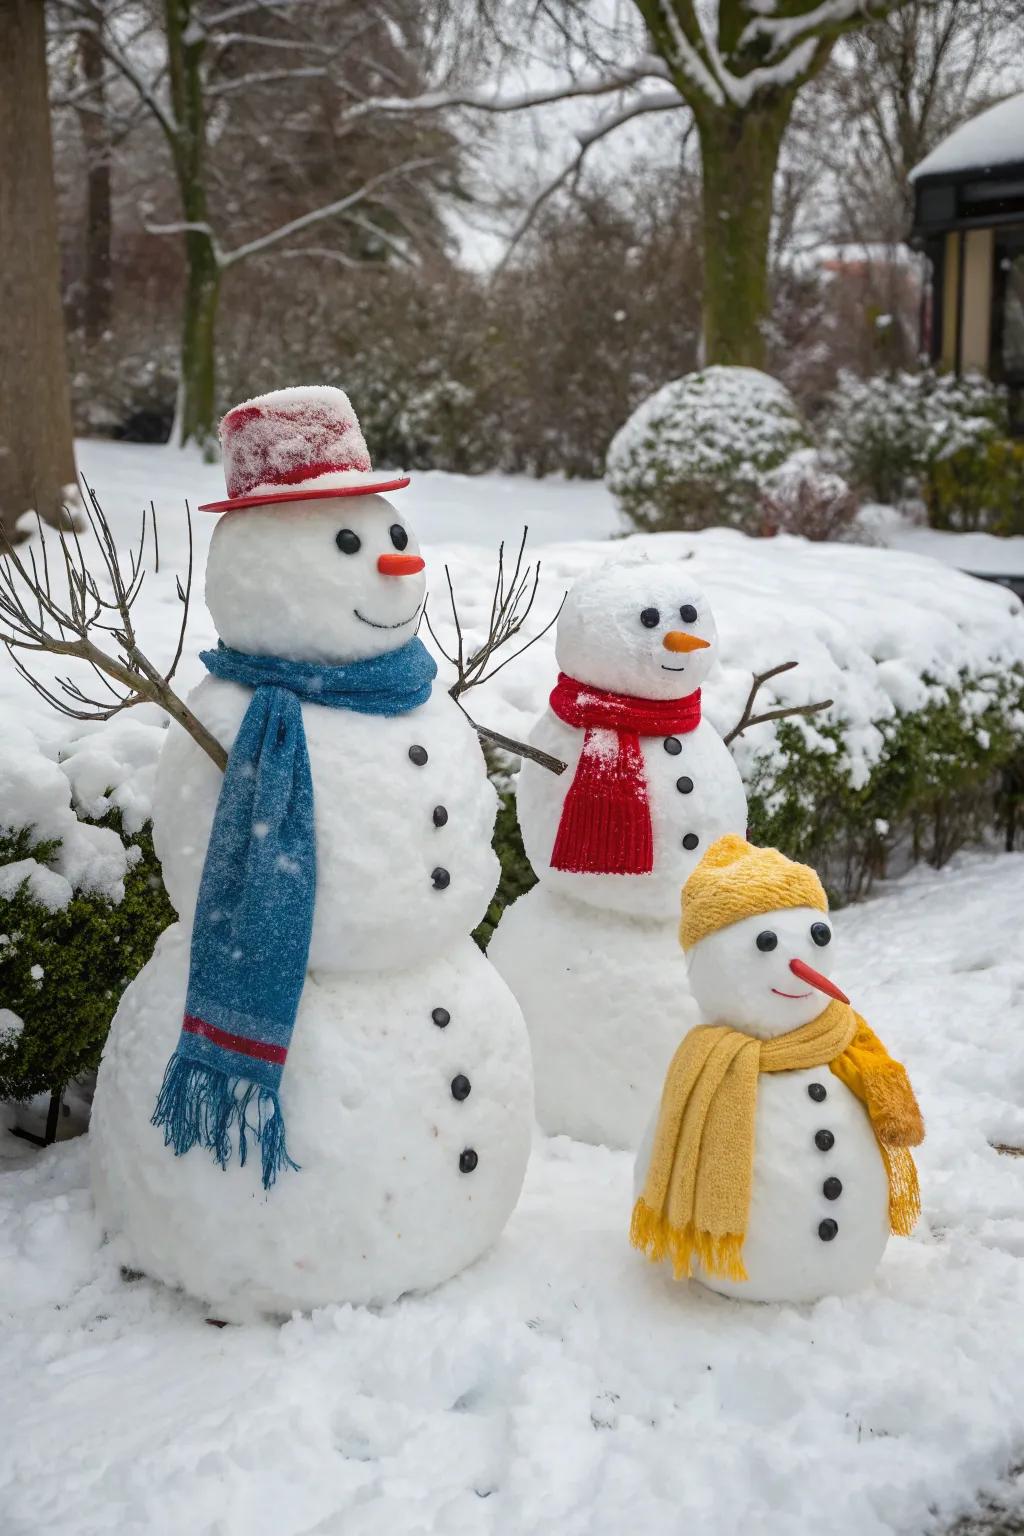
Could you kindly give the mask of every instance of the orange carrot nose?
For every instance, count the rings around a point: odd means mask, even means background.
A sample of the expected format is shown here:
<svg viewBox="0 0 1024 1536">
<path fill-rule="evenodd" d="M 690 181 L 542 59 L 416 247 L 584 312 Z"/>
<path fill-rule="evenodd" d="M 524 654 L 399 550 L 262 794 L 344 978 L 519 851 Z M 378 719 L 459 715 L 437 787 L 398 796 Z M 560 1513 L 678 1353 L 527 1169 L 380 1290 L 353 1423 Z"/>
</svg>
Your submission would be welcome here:
<svg viewBox="0 0 1024 1536">
<path fill-rule="evenodd" d="M 399 576 L 416 574 L 425 568 L 425 561 L 418 555 L 395 554 L 387 553 L 378 557 L 377 566 L 380 573 L 391 576 Z"/>
<path fill-rule="evenodd" d="M 816 989 L 843 1003 L 849 1003 L 848 996 L 828 978 L 823 975 L 800 959 L 792 959 L 789 963 L 789 967 L 792 973 Z"/>
<path fill-rule="evenodd" d="M 663 642 L 664 647 L 671 652 L 686 653 L 709 647 L 711 643 L 697 636 L 679 631 L 669 631 L 665 636 Z"/>
</svg>

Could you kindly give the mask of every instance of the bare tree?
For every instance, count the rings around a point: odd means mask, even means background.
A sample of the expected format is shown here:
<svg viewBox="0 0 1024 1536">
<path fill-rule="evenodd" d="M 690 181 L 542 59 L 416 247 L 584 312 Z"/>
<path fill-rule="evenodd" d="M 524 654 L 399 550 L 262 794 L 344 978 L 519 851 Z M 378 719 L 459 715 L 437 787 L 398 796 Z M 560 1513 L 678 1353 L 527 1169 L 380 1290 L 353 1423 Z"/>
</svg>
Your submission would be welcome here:
<svg viewBox="0 0 1024 1536">
<path fill-rule="evenodd" d="M 754 4 L 747 0 L 633 0 L 645 32 L 631 43 L 619 28 L 602 41 L 600 29 L 589 23 L 586 0 L 564 0 L 530 8 L 533 19 L 540 13 L 560 29 L 569 51 L 587 58 L 587 65 L 552 85 L 508 91 L 469 86 L 459 91 L 440 89 L 417 97 L 365 100 L 355 111 L 413 112 L 460 107 L 483 113 L 519 112 L 553 102 L 588 97 L 609 104 L 593 129 L 581 136 L 571 161 L 539 195 L 539 202 L 572 177 L 592 143 L 645 114 L 689 110 L 696 131 L 702 167 L 704 259 L 703 298 L 703 349 L 707 362 L 763 366 L 770 305 L 768 263 L 774 184 L 782 142 L 799 92 L 823 70 L 838 39 L 897 8 L 905 0 L 787 0 L 781 5 Z M 495 12 L 482 2 L 496 29 Z M 533 209 L 519 227 L 529 227 Z M 525 56 L 529 47 L 513 43 Z"/>
<path fill-rule="evenodd" d="M 836 220 L 843 238 L 850 240 L 897 242 L 905 238 L 912 212 L 909 173 L 953 128 L 1020 83 L 1024 41 L 1024 2 L 1013 0 L 905 0 L 901 6 L 844 40 L 823 80 L 811 126 L 817 155 L 830 173 L 837 205 Z"/>
<path fill-rule="evenodd" d="M 0 534 L 12 535 L 18 518 L 29 509 L 50 523 L 62 520 L 67 488 L 75 479 L 63 318 L 60 297 L 60 272 L 42 0 L 0 0 L 0 313 L 4 330 L 0 358 Z"/>
<path fill-rule="evenodd" d="M 382 146 L 366 113 L 342 126 L 341 112 L 366 96 L 366 80 L 398 89 L 416 88 L 415 65 L 424 44 L 414 0 L 384 0 L 370 12 L 353 0 L 311 6 L 298 0 L 94 0 L 54 0 L 63 37 L 80 38 L 134 94 L 145 116 L 158 127 L 169 154 L 179 203 L 176 217 L 149 225 L 152 232 L 182 239 L 185 265 L 176 437 L 204 444 L 212 435 L 216 413 L 216 324 L 224 274 L 242 262 L 282 253 L 356 261 L 413 260 L 434 186 L 451 171 L 454 142 L 435 125 L 420 141 L 411 125 Z M 310 162 L 326 169 L 328 185 L 316 186 L 316 201 L 272 222 L 267 209 L 295 205 Z M 78 112 L 100 110 L 107 72 L 94 70 L 72 93 Z M 311 242 L 325 225 L 348 232 L 326 252 Z"/>
</svg>

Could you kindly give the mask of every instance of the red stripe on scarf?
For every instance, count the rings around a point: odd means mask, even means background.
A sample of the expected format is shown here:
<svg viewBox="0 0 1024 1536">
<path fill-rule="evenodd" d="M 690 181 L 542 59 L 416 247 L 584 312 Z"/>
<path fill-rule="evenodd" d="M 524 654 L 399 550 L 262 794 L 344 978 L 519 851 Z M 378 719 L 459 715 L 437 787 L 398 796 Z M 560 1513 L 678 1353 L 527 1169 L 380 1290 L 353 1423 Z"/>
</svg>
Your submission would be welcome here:
<svg viewBox="0 0 1024 1536">
<path fill-rule="evenodd" d="M 183 1022 L 183 1030 L 206 1038 L 220 1047 L 264 1061 L 283 1064 L 287 1056 L 287 1048 L 226 1031 L 194 1016 L 185 1014 Z"/>
<path fill-rule="evenodd" d="M 551 858 L 551 867 L 574 873 L 645 874 L 653 869 L 653 833 L 640 737 L 680 735 L 694 730 L 701 720 L 701 690 L 670 700 L 649 700 L 602 690 L 580 682 L 562 673 L 549 699 L 552 710 L 563 722 L 586 731 L 584 746 L 565 800 Z"/>
</svg>

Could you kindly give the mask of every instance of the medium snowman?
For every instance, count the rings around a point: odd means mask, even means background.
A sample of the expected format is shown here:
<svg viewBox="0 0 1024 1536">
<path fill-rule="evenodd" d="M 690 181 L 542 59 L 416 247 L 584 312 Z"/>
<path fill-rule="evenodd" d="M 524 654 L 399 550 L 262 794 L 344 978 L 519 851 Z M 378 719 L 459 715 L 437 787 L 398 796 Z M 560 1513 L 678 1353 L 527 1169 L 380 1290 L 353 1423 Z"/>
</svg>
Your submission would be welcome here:
<svg viewBox="0 0 1024 1536">
<path fill-rule="evenodd" d="M 871 1281 L 891 1233 L 909 1234 L 919 1213 L 918 1177 L 909 1148 L 923 1140 L 923 1122 L 905 1069 L 891 1057 L 830 976 L 833 930 L 825 893 L 815 872 L 772 849 L 757 849 L 733 835 L 714 843 L 684 888 L 681 934 L 694 996 L 706 1022 L 687 1033 L 668 1068 L 659 1106 L 637 1155 L 631 1241 L 655 1260 L 669 1259 L 677 1278 L 690 1275 L 724 1295 L 759 1301 L 803 1302 L 860 1289 Z"/>
<path fill-rule="evenodd" d="M 373 471 L 353 409 L 340 389 L 275 391 L 234 408 L 221 424 L 228 497 L 203 509 L 221 515 L 209 551 L 205 595 L 221 641 L 188 703 L 230 755 L 223 774 L 190 736 L 171 724 L 158 771 L 153 837 L 178 919 L 121 1000 L 100 1067 L 90 1139 L 97 1211 L 128 1265 L 194 1294 L 225 1319 L 311 1308 L 329 1302 L 384 1302 L 451 1277 L 496 1240 L 517 1200 L 531 1143 L 532 1091 L 527 1031 L 513 996 L 467 935 L 488 904 L 499 874 L 490 843 L 497 801 L 473 730 L 446 691 L 432 688 L 436 666 L 416 635 L 425 593 L 424 563 L 408 520 L 383 494 L 409 482 Z"/>
<path fill-rule="evenodd" d="M 635 1149 L 686 1016 L 697 1019 L 677 962 L 678 892 L 708 846 L 724 833 L 746 831 L 745 791 L 730 753 L 701 711 L 701 688 L 718 658 L 718 637 L 711 609 L 684 562 L 617 561 L 582 576 L 570 590 L 556 627 L 558 682 L 530 740 L 569 765 L 560 778 L 526 760 L 519 775 L 517 810 L 526 849 L 540 882 L 505 913 L 488 952 L 524 1008 L 533 1048 L 538 1120 L 547 1133 Z"/>
</svg>

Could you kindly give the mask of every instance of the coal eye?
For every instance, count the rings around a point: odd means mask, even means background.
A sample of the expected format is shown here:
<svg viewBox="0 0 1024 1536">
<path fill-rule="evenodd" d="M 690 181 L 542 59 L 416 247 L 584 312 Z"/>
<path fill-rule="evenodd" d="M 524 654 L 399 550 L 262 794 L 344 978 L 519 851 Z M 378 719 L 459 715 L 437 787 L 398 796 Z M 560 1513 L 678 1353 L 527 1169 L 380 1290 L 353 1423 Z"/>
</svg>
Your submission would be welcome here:
<svg viewBox="0 0 1024 1536">
<path fill-rule="evenodd" d="M 774 950 L 778 944 L 778 938 L 775 932 L 770 930 L 765 930 L 757 935 L 756 941 L 756 945 L 759 951 L 766 952 Z"/>
<path fill-rule="evenodd" d="M 811 927 L 810 932 L 813 942 L 820 947 L 828 945 L 831 939 L 832 935 L 831 931 L 827 924 L 820 922 L 815 922 Z"/>
<path fill-rule="evenodd" d="M 655 628 L 660 622 L 660 614 L 658 609 L 651 607 L 644 609 L 640 615 L 641 623 L 648 628 Z"/>
<path fill-rule="evenodd" d="M 339 550 L 348 555 L 352 555 L 358 552 L 361 547 L 361 539 L 352 529 L 341 529 L 336 536 L 336 543 Z"/>
<path fill-rule="evenodd" d="M 691 624 L 697 621 L 698 613 L 696 607 L 691 604 L 684 604 L 679 610 L 681 619 L 685 623 Z"/>
<path fill-rule="evenodd" d="M 395 549 L 400 551 L 405 549 L 408 544 L 408 533 L 402 526 L 396 523 L 390 527 L 389 533 L 391 541 Z"/>
</svg>

